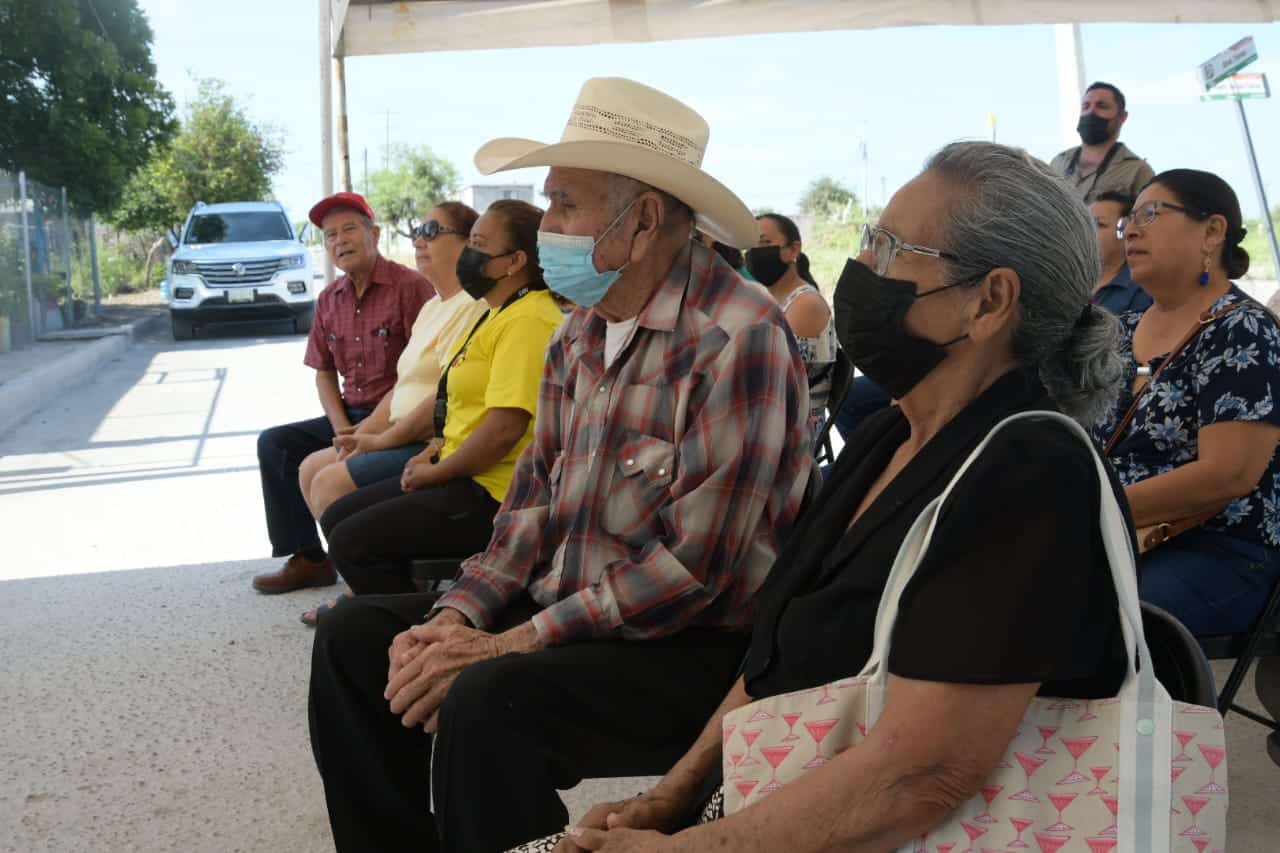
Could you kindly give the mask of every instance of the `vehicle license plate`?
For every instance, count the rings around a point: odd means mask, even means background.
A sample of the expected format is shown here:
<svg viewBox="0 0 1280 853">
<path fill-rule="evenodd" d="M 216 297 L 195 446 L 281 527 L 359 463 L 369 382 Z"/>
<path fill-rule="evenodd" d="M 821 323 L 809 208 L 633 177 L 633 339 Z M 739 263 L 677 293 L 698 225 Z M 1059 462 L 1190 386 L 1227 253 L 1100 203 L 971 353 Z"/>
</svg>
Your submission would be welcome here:
<svg viewBox="0 0 1280 853">
<path fill-rule="evenodd" d="M 252 303 L 255 298 L 255 290 L 252 288 L 233 288 L 227 290 L 227 298 L 229 303 Z"/>
</svg>

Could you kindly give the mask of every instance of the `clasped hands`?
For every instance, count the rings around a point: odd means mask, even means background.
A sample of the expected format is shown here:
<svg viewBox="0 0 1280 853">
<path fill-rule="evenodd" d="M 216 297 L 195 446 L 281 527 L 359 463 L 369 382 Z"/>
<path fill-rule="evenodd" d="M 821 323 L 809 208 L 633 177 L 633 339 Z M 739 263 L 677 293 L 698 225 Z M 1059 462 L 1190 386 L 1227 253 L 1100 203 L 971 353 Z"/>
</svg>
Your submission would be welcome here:
<svg viewBox="0 0 1280 853">
<path fill-rule="evenodd" d="M 422 725 L 426 731 L 434 733 L 438 727 L 440 709 L 451 686 L 463 669 L 472 664 L 507 654 L 533 651 L 540 647 L 536 631 L 530 621 L 499 635 L 473 629 L 460 612 L 447 608 L 429 622 L 411 628 L 397 635 L 388 650 L 389 661 L 388 682 L 384 695 L 393 713 L 400 715 L 404 727 Z"/>
</svg>

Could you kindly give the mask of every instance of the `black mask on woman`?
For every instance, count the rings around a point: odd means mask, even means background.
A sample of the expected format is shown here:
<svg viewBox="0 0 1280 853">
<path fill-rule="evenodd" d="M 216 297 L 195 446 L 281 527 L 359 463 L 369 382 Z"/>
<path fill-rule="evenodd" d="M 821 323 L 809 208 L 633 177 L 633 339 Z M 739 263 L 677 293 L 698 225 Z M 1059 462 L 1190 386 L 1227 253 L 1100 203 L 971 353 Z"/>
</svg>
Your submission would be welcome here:
<svg viewBox="0 0 1280 853">
<path fill-rule="evenodd" d="M 1087 145 L 1097 145 L 1107 140 L 1110 135 L 1110 120 L 1092 113 L 1081 115 L 1076 128 L 1083 143 Z"/>
<path fill-rule="evenodd" d="M 746 253 L 746 265 L 749 272 L 754 279 L 765 286 L 771 286 L 777 283 L 786 272 L 790 265 L 783 261 L 780 256 L 781 246 L 759 246 L 749 249 Z"/>
<path fill-rule="evenodd" d="M 902 398 L 946 358 L 947 347 L 968 336 L 963 335 L 941 345 L 909 334 L 904 327 L 905 317 L 914 301 L 963 284 L 959 282 L 917 294 L 914 282 L 881 277 L 861 262 L 849 258 L 833 293 L 834 326 L 839 343 L 856 368 L 895 399 Z"/>
<path fill-rule="evenodd" d="M 477 250 L 468 245 L 464 247 L 456 265 L 455 271 L 463 290 L 474 299 L 482 299 L 497 285 L 497 279 L 486 276 L 482 271 L 490 260 L 506 255 L 494 255 Z"/>
</svg>

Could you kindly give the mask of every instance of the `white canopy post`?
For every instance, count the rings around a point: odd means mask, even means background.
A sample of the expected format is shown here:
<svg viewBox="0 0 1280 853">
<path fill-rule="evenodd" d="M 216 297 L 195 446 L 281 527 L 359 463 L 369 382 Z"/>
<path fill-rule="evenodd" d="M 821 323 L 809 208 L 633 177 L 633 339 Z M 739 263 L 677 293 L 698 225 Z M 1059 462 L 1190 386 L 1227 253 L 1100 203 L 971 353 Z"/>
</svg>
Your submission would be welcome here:
<svg viewBox="0 0 1280 853">
<path fill-rule="evenodd" d="M 1080 106 L 1086 84 L 1081 45 L 1081 32 L 1079 23 L 1054 25 L 1059 88 L 1059 104 L 1063 149 L 1071 148 L 1081 144 L 1076 129 L 1080 113 Z"/>
<path fill-rule="evenodd" d="M 331 0 L 319 0 L 319 34 L 321 115 L 320 130 L 321 152 L 321 198 L 334 194 L 333 168 L 333 104 L 332 81 L 332 11 Z M 326 287 L 334 278 L 334 267 L 326 252 L 324 283 Z"/>
</svg>

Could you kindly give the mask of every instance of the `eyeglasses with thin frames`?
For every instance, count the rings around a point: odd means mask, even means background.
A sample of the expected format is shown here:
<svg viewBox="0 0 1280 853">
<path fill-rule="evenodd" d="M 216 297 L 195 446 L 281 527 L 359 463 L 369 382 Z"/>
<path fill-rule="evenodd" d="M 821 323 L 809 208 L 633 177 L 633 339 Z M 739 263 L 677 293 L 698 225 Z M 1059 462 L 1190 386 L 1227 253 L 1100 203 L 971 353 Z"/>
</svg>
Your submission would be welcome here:
<svg viewBox="0 0 1280 853">
<path fill-rule="evenodd" d="M 1131 224 L 1141 229 L 1145 229 L 1152 224 L 1163 208 L 1179 212 L 1199 221 L 1209 215 L 1206 212 L 1192 209 L 1178 204 L 1157 200 L 1153 200 L 1136 208 L 1130 213 L 1118 219 L 1116 227 L 1117 238 L 1123 241 L 1126 228 Z"/>
<path fill-rule="evenodd" d="M 906 252 L 953 261 L 960 260 L 957 256 L 945 251 L 905 242 L 889 231 L 879 226 L 864 224 L 862 230 L 861 243 L 859 255 L 870 251 L 873 259 L 873 270 L 877 275 L 884 276 L 896 255 L 901 252 Z"/>
</svg>

